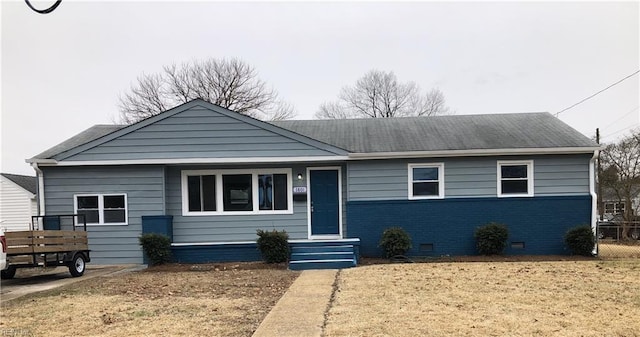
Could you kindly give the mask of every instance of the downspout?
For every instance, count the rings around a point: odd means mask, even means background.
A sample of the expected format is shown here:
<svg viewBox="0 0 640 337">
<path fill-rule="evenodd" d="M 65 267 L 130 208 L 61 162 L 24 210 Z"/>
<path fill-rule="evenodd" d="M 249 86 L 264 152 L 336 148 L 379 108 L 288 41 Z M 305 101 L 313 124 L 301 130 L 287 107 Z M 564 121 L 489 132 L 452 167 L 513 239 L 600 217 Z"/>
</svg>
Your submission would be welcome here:
<svg viewBox="0 0 640 337">
<path fill-rule="evenodd" d="M 592 202 L 591 227 L 593 232 L 593 236 L 597 238 L 597 220 L 598 216 L 597 211 L 598 202 L 596 190 L 596 182 L 595 163 L 598 156 L 599 151 L 597 149 L 590 160 L 589 167 L 589 188 Z M 596 238 L 596 243 L 593 251 L 592 252 L 593 254 L 598 255 L 598 243 Z"/>
<path fill-rule="evenodd" d="M 44 178 L 42 170 L 39 168 L 37 163 L 34 162 L 30 164 L 34 169 L 36 172 L 38 183 L 37 193 L 38 197 L 37 207 L 38 209 L 38 215 L 43 216 L 46 214 L 45 212 L 45 208 L 44 185 Z"/>
</svg>

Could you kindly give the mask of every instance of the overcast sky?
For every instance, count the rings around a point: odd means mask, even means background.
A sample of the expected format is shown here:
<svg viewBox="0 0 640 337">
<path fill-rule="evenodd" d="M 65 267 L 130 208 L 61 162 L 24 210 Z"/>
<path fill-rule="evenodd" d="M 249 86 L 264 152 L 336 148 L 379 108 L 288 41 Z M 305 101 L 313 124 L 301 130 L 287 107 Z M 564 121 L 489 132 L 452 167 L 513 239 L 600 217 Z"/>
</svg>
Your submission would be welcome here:
<svg viewBox="0 0 640 337">
<path fill-rule="evenodd" d="M 370 69 L 394 71 L 401 81 L 416 81 L 424 90 L 437 87 L 444 93 L 448 105 L 459 114 L 548 111 L 554 114 L 640 69 L 639 44 L 639 2 L 499 2 L 319 3 L 297 2 L 271 3 L 175 2 L 82 2 L 65 0 L 52 14 L 42 15 L 31 11 L 23 1 L 1 2 L 1 172 L 33 174 L 33 170 L 23 161 L 96 124 L 110 124 L 117 114 L 117 96 L 127 90 L 139 74 L 158 72 L 166 65 L 195 59 L 237 57 L 254 66 L 262 79 L 275 88 L 283 98 L 295 106 L 299 119 L 311 119 L 321 102 L 334 100 L 342 86 L 352 84 Z M 601 94 L 559 115 L 560 119 L 588 136 L 593 136 L 597 127 L 601 128 L 604 142 L 612 141 L 640 125 L 639 98 L 639 78 L 637 74 Z M 52 5 L 52 0 L 32 2 L 42 8 Z"/>
</svg>

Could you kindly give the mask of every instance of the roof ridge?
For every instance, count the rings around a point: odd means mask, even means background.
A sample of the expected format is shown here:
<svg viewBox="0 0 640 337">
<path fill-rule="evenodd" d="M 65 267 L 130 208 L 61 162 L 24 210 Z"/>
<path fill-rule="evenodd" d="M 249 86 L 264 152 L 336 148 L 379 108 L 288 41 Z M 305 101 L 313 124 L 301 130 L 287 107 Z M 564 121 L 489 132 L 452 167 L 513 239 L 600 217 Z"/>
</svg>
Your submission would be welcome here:
<svg viewBox="0 0 640 337">
<path fill-rule="evenodd" d="M 539 112 L 504 112 L 490 113 L 468 114 L 447 114 L 443 115 L 421 116 L 401 116 L 385 118 L 379 117 L 380 118 L 369 117 L 349 118 L 327 119 L 295 119 L 271 121 L 269 123 L 277 124 L 280 123 L 295 122 L 328 121 L 385 121 L 407 119 L 426 119 L 431 118 L 464 117 L 474 117 L 508 115 L 517 115 L 552 114 L 543 110 Z"/>
</svg>

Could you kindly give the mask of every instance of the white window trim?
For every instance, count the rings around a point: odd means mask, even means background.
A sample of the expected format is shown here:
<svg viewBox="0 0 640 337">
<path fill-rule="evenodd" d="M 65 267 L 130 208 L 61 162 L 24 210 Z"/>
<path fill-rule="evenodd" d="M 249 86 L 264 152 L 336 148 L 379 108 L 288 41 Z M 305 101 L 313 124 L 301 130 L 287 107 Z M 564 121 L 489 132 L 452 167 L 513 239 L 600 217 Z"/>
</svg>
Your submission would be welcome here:
<svg viewBox="0 0 640 337">
<path fill-rule="evenodd" d="M 97 196 L 98 198 L 99 223 L 87 223 L 86 226 L 124 226 L 128 225 L 128 198 L 126 193 L 109 193 L 105 194 L 95 193 L 86 193 L 82 194 L 74 194 L 73 198 L 74 206 L 74 214 L 78 214 L 78 208 L 77 197 L 90 197 Z M 104 196 L 124 196 L 124 200 L 125 222 L 119 223 L 104 223 Z M 84 226 L 84 223 L 79 221 L 79 220 L 76 216 L 75 226 Z"/>
<path fill-rule="evenodd" d="M 282 169 L 266 168 L 268 169 L 239 169 L 217 170 L 185 170 L 181 171 L 181 184 L 182 216 L 197 216 L 228 215 L 285 214 L 293 214 L 293 195 L 292 188 L 293 184 L 292 173 L 292 168 Z M 238 174 L 251 174 L 252 178 L 252 201 L 253 203 L 251 211 L 224 211 L 223 188 L 222 175 L 236 175 Z M 258 176 L 264 174 L 287 174 L 287 210 L 259 210 L 259 206 L 257 200 L 259 200 L 258 181 Z M 216 211 L 189 212 L 188 203 L 188 190 L 187 177 L 195 175 L 215 175 L 215 183 Z"/>
<path fill-rule="evenodd" d="M 497 195 L 499 198 L 520 197 L 534 197 L 534 160 L 520 160 L 518 161 L 497 161 Z M 501 168 L 504 164 L 505 166 L 522 165 L 527 165 L 527 193 L 511 194 L 502 194 L 502 175 Z"/>
<path fill-rule="evenodd" d="M 443 199 L 445 196 L 445 182 L 444 171 L 445 167 L 444 163 L 408 163 L 408 199 L 411 200 L 436 199 Z M 430 196 L 415 196 L 413 192 L 413 168 L 438 168 L 438 195 Z"/>
</svg>

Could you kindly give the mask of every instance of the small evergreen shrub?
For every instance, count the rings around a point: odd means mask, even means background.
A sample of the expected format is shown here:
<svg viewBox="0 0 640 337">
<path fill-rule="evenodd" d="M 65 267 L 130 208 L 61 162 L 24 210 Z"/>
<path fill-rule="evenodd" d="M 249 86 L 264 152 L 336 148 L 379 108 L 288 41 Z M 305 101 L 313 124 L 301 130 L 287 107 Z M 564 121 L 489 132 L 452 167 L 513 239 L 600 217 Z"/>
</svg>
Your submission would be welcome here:
<svg viewBox="0 0 640 337">
<path fill-rule="evenodd" d="M 290 254 L 290 250 L 288 242 L 289 237 L 287 231 L 278 231 L 274 230 L 270 231 L 257 230 L 258 239 L 257 240 L 257 244 L 263 258 L 266 263 L 280 263 L 288 261 Z"/>
<path fill-rule="evenodd" d="M 404 255 L 411 247 L 412 249 L 411 239 L 407 232 L 403 228 L 399 227 L 392 227 L 384 230 L 380 241 L 378 246 L 383 248 L 386 257 L 390 258 L 399 255 Z"/>
<path fill-rule="evenodd" d="M 580 225 L 582 226 L 577 226 L 570 229 L 567 232 L 564 239 L 566 244 L 574 255 L 592 256 L 592 251 L 595 245 L 595 237 L 591 228 L 589 225 Z"/>
<path fill-rule="evenodd" d="M 489 223 L 476 229 L 474 235 L 478 252 L 482 255 L 497 255 L 502 253 L 507 245 L 508 230 L 505 224 Z"/>
<path fill-rule="evenodd" d="M 139 237 L 139 242 L 151 265 L 157 265 L 167 263 L 171 261 L 171 242 L 169 237 L 167 236 L 155 233 L 149 233 L 143 234 Z"/>
</svg>

